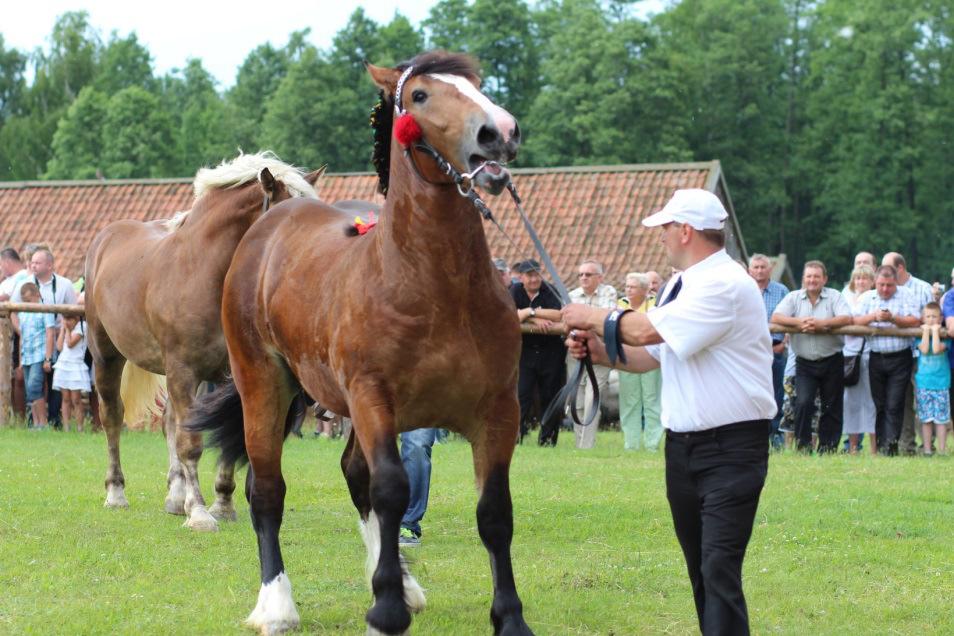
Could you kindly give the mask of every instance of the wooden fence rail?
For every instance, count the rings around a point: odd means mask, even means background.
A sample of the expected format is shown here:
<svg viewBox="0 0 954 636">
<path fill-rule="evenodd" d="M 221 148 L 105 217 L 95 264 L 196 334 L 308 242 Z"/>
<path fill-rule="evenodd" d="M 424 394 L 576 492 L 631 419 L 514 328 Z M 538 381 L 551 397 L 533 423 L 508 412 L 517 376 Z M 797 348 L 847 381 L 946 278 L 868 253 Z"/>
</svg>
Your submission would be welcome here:
<svg viewBox="0 0 954 636">
<path fill-rule="evenodd" d="M 13 331 L 9 316 L 13 312 L 42 313 L 55 313 L 73 316 L 85 316 L 85 311 L 82 305 L 0 302 L 0 426 L 6 424 L 12 412 L 12 396 L 10 380 L 13 372 L 11 343 Z M 865 326 L 848 326 L 835 329 L 831 333 L 839 335 L 919 337 L 921 333 L 920 328 L 894 328 L 884 329 Z M 565 333 L 565 325 L 561 323 L 551 324 L 549 328 L 536 327 L 523 322 L 521 329 L 523 333 L 531 333 L 561 336 Z M 773 326 L 769 327 L 772 333 L 798 333 L 796 328 Z M 946 330 L 942 330 L 942 337 L 948 337 Z"/>
</svg>

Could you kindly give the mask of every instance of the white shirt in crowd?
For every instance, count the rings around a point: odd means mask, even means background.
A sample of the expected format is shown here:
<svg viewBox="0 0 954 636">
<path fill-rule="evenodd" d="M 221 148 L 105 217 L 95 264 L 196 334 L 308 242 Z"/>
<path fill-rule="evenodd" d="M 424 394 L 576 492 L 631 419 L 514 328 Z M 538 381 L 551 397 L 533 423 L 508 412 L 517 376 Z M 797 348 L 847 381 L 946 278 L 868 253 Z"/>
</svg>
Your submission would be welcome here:
<svg viewBox="0 0 954 636">
<path fill-rule="evenodd" d="M 17 297 L 19 293 L 19 287 L 24 282 L 30 279 L 31 274 L 26 267 L 18 272 L 4 279 L 0 285 L 0 295 L 6 295 L 13 299 L 16 293 Z"/>
<path fill-rule="evenodd" d="M 689 268 L 681 274 L 682 287 L 676 299 L 650 310 L 647 316 L 665 342 L 645 348 L 660 363 L 662 376 L 661 419 L 663 426 L 675 432 L 701 431 L 737 422 L 772 418 L 776 412 L 771 372 L 773 356 L 762 296 L 754 280 L 723 249 Z M 666 300 L 673 282 L 658 296 Z"/>
<path fill-rule="evenodd" d="M 39 285 L 42 302 L 48 304 L 75 304 L 77 296 L 71 280 L 55 273 L 48 281 Z M 11 300 L 15 302 L 22 302 L 20 295 L 19 287 Z M 34 282 L 34 276 L 30 275 L 24 282 Z M 54 279 L 55 281 L 55 296 L 54 293 Z"/>
</svg>

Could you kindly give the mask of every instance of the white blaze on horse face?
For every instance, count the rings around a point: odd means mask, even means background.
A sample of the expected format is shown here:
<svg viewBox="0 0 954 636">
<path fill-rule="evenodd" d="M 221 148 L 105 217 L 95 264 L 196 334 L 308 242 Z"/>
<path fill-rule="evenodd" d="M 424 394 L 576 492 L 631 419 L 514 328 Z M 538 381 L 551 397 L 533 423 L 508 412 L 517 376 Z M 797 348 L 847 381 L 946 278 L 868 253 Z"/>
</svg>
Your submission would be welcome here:
<svg viewBox="0 0 954 636">
<path fill-rule="evenodd" d="M 487 115 L 497 128 L 505 143 L 510 141 L 516 128 L 516 122 L 512 115 L 504 109 L 492 102 L 487 96 L 482 93 L 465 77 L 447 74 L 432 74 L 427 77 L 453 85 L 464 95 L 476 103 Z"/>
</svg>

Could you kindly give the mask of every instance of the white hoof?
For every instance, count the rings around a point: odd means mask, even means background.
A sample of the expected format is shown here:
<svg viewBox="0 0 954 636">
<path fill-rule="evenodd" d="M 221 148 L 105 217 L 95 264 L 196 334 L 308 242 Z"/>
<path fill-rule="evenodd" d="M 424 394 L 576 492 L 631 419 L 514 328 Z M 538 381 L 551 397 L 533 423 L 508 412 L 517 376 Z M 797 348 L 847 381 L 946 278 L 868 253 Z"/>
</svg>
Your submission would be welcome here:
<svg viewBox="0 0 954 636">
<path fill-rule="evenodd" d="M 216 520 L 233 522 L 237 520 L 237 515 L 235 510 L 231 503 L 223 503 L 217 500 L 209 510 L 209 512 Z"/>
<path fill-rule="evenodd" d="M 107 495 L 104 503 L 104 507 L 111 508 L 129 508 L 129 503 L 125 496 L 123 486 L 113 484 L 109 484 L 107 487 Z"/>
<path fill-rule="evenodd" d="M 218 530 L 218 525 L 215 519 L 204 506 L 198 505 L 194 505 L 184 525 L 192 530 L 208 532 L 214 532 Z"/>
<path fill-rule="evenodd" d="M 258 630 L 264 636 L 271 636 L 281 634 L 298 627 L 301 622 L 292 597 L 290 581 L 285 572 L 280 572 L 276 578 L 261 587 L 256 607 L 246 620 L 247 625 Z"/>
</svg>

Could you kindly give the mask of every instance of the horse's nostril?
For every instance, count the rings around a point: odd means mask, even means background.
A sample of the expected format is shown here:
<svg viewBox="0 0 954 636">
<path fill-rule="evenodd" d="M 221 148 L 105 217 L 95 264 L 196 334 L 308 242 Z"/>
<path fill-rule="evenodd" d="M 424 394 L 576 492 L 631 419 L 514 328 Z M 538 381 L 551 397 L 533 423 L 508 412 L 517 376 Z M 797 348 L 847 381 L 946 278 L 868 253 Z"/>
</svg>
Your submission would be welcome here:
<svg viewBox="0 0 954 636">
<path fill-rule="evenodd" d="M 515 121 L 514 128 L 511 135 L 511 141 L 519 144 L 521 136 L 521 132 L 518 124 Z"/>
<path fill-rule="evenodd" d="M 493 129 L 483 125 L 478 132 L 477 140 L 480 145 L 486 145 L 493 144 L 498 138 L 497 132 Z"/>
</svg>

